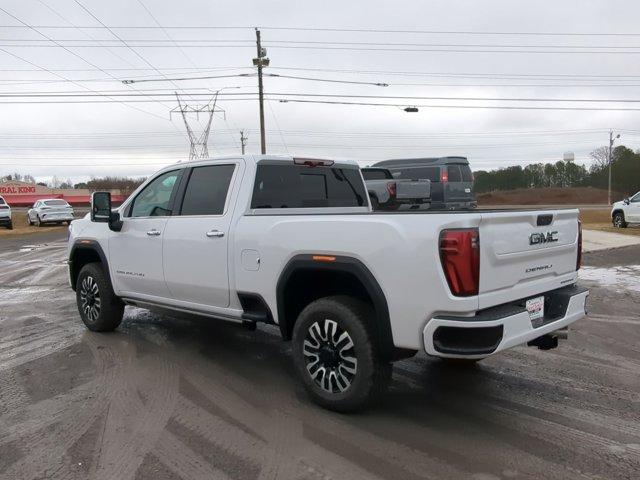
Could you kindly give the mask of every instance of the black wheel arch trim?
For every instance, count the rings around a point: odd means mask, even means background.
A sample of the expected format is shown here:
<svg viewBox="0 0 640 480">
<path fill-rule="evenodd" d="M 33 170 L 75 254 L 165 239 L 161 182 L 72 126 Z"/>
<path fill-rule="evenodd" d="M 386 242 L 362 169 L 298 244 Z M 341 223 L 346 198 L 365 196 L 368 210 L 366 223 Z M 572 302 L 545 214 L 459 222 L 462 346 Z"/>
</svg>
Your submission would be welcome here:
<svg viewBox="0 0 640 480">
<path fill-rule="evenodd" d="M 89 239 L 77 239 L 74 243 L 69 254 L 68 262 L 69 266 L 69 272 L 72 289 L 76 291 L 76 283 L 78 271 L 76 275 L 74 270 L 73 260 L 77 251 L 82 250 L 87 250 L 95 252 L 100 258 L 107 281 L 112 285 L 107 258 L 99 242 Z"/>
<path fill-rule="evenodd" d="M 349 256 L 335 256 L 335 260 L 324 262 L 314 260 L 312 254 L 301 254 L 292 258 L 285 266 L 278 280 L 276 289 L 277 301 L 278 325 L 284 340 L 291 340 L 291 329 L 289 328 L 297 319 L 286 318 L 285 297 L 285 291 L 288 281 L 295 272 L 301 270 L 319 270 L 349 273 L 361 282 L 372 301 L 376 313 L 375 324 L 376 336 L 380 353 L 385 358 L 394 358 L 396 354 L 396 349 L 394 345 L 388 306 L 385 295 L 376 279 L 366 265 L 359 260 Z"/>
</svg>

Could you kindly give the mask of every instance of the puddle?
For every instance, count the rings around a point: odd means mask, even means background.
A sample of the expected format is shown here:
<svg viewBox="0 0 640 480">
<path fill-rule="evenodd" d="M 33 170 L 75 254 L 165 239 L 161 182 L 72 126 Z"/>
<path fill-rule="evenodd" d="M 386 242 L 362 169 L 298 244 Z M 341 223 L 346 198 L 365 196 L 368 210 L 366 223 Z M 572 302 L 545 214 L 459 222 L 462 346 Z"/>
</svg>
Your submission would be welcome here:
<svg viewBox="0 0 640 480">
<path fill-rule="evenodd" d="M 582 267 L 579 273 L 580 280 L 593 283 L 599 286 L 610 288 L 620 291 L 628 290 L 636 292 L 640 292 L 640 265 L 630 265 L 628 266 L 622 266 L 605 268 L 599 267 Z"/>
</svg>

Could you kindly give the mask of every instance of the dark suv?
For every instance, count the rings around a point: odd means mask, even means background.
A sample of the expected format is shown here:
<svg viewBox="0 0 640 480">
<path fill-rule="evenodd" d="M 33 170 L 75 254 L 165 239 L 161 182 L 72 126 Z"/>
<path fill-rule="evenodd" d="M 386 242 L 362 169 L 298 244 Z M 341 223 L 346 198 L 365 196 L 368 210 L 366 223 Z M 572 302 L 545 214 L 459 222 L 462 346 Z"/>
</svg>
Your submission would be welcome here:
<svg viewBox="0 0 640 480">
<path fill-rule="evenodd" d="M 473 176 L 468 161 L 465 157 L 439 157 L 433 158 L 397 159 L 381 161 L 371 166 L 389 170 L 394 178 L 414 180 L 420 180 L 427 179 L 431 181 L 431 209 L 472 209 L 477 207 L 473 186 Z"/>
</svg>

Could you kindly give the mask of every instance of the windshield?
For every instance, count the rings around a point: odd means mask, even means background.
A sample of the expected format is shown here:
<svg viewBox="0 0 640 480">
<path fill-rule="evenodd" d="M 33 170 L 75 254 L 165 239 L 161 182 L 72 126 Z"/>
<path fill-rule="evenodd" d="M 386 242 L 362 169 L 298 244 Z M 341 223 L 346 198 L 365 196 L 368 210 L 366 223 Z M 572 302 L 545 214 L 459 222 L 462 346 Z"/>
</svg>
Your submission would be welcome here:
<svg viewBox="0 0 640 480">
<path fill-rule="evenodd" d="M 0 205 L 4 205 L 5 203 L 4 199 L 1 197 L 0 198 Z"/>
<path fill-rule="evenodd" d="M 44 201 L 43 203 L 48 206 L 70 206 L 66 201 L 62 200 L 46 200 L 48 201 Z"/>
</svg>

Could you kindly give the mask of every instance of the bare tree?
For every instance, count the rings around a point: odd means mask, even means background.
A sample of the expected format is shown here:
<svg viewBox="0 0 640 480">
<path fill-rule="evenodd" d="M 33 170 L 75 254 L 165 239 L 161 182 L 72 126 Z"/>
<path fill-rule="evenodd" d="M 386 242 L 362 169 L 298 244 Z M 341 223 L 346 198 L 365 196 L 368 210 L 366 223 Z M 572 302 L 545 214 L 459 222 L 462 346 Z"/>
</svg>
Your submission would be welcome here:
<svg viewBox="0 0 640 480">
<path fill-rule="evenodd" d="M 592 158 L 593 162 L 590 167 L 590 171 L 593 172 L 599 171 L 604 169 L 608 166 L 609 156 L 609 150 L 607 146 L 602 146 L 597 148 L 590 153 L 590 157 Z"/>
</svg>

